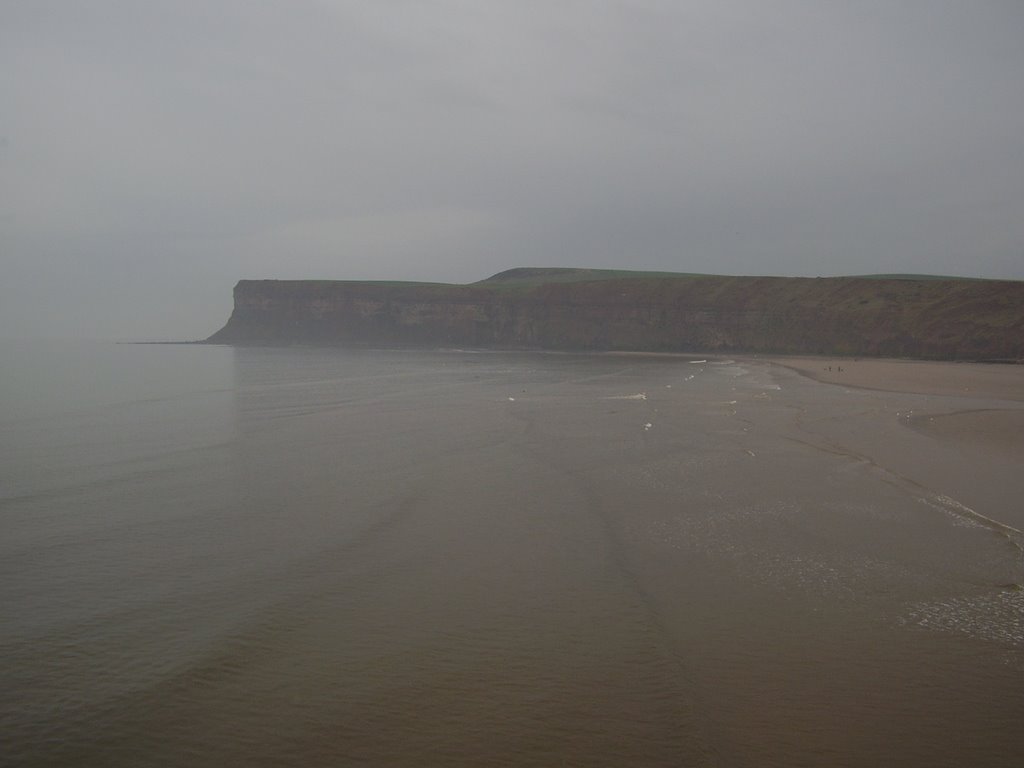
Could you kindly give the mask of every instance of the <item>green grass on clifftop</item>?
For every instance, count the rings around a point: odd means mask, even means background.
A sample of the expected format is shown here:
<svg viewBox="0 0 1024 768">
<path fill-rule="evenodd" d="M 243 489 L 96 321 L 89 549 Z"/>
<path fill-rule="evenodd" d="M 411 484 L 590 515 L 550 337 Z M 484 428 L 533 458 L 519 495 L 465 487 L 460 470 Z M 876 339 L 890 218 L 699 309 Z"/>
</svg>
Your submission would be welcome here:
<svg viewBox="0 0 1024 768">
<path fill-rule="evenodd" d="M 630 270 L 573 268 L 552 268 L 525 267 L 506 270 L 471 285 L 494 287 L 515 286 L 520 287 L 558 283 L 568 283 L 602 281 L 624 279 L 679 278 L 694 278 L 706 276 L 695 273 L 688 273 Z"/>
</svg>

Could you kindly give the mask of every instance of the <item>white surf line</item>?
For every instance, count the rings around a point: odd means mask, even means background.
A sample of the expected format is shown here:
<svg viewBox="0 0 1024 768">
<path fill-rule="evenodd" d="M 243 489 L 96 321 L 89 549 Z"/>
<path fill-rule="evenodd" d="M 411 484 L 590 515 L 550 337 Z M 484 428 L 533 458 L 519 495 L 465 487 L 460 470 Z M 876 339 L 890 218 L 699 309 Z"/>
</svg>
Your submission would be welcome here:
<svg viewBox="0 0 1024 768">
<path fill-rule="evenodd" d="M 637 393 L 636 394 L 613 396 L 609 396 L 600 399 L 609 400 L 647 400 L 647 393 Z"/>
<path fill-rule="evenodd" d="M 1004 538 L 1020 555 L 1022 567 L 1024 567 L 1024 532 L 1014 527 L 982 514 L 946 495 L 932 490 L 909 478 L 879 464 L 869 456 L 858 453 L 844 446 L 832 444 L 825 440 L 821 443 L 789 436 L 782 436 L 786 440 L 807 446 L 813 449 L 862 462 L 866 465 L 882 473 L 889 483 L 912 493 L 921 502 L 935 509 L 981 526 Z"/>
<path fill-rule="evenodd" d="M 984 515 L 952 498 L 944 494 L 935 494 L 931 498 L 956 515 L 974 520 L 984 526 L 1002 533 L 1012 540 L 1024 554 L 1024 548 L 1014 537 L 1024 537 L 1024 532 L 1014 527 Z M 925 503 L 929 503 L 927 499 L 922 499 Z"/>
</svg>

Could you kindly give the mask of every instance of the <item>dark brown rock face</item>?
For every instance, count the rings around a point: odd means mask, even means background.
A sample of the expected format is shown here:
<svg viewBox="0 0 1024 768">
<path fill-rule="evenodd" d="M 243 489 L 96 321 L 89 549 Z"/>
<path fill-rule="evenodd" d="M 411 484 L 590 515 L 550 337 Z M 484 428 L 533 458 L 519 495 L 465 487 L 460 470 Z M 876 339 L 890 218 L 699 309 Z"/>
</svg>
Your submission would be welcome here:
<svg viewBox="0 0 1024 768">
<path fill-rule="evenodd" d="M 575 280 L 569 271 L 550 271 L 515 270 L 471 285 L 329 281 L 240 281 L 234 289 L 234 311 L 226 325 L 207 340 L 212 343 L 245 344 L 315 344 L 406 346 L 819 354 L 986 360 L 1024 360 L 1024 282 L 946 279 L 798 278 L 701 276 L 645 276 L 644 272 L 589 280 L 585 271 Z"/>
</svg>

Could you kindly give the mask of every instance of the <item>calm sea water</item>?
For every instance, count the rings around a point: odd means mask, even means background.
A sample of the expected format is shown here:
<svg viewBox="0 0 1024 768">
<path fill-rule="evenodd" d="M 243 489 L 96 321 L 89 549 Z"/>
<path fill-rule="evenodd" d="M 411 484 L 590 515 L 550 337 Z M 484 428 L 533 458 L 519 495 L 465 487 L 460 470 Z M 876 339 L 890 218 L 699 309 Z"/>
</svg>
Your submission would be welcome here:
<svg viewBox="0 0 1024 768">
<path fill-rule="evenodd" d="M 0 765 L 148 766 L 185 765 L 1019 765 L 1024 749 L 1024 595 L 1020 540 L 1009 527 L 1021 526 L 1022 466 L 997 454 L 971 453 L 907 427 L 903 413 L 962 409 L 965 402 L 822 386 L 765 363 L 632 357 L 6 342 L 0 351 Z"/>
</svg>

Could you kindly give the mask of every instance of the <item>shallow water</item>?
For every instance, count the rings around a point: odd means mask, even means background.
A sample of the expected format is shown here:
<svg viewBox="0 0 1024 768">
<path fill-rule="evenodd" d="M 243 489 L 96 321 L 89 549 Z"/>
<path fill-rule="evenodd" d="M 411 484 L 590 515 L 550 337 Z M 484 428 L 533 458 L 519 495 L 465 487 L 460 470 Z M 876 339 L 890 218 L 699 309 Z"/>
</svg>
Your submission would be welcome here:
<svg viewBox="0 0 1024 768">
<path fill-rule="evenodd" d="M 4 350 L 19 372 L 0 392 L 0 541 L 1 763 L 13 765 L 879 765 L 1017 765 L 1024 741 L 1024 605 L 1020 499 L 1024 484 L 1019 459 L 978 452 L 908 425 L 907 411 L 942 414 L 1011 404 L 851 390 L 818 384 L 764 363 L 602 356 L 109 345 L 19 347 Z"/>
</svg>

